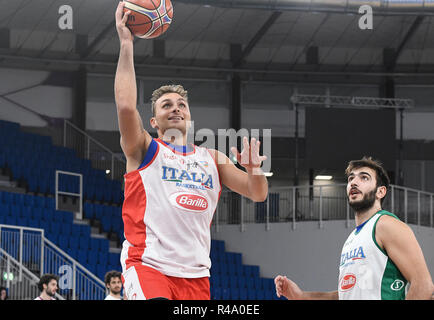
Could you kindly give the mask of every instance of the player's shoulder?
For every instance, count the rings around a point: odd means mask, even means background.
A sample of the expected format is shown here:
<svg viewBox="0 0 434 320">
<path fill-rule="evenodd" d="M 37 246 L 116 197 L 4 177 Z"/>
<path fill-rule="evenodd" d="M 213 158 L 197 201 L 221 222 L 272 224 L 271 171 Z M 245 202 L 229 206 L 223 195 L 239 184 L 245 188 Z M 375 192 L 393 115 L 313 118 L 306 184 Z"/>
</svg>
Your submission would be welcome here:
<svg viewBox="0 0 434 320">
<path fill-rule="evenodd" d="M 377 221 L 376 226 L 376 232 L 377 236 L 384 237 L 399 235 L 403 236 L 404 235 L 409 232 L 411 232 L 411 228 L 407 224 L 402 221 L 394 214 L 386 211 L 380 212 L 380 216 Z"/>
</svg>

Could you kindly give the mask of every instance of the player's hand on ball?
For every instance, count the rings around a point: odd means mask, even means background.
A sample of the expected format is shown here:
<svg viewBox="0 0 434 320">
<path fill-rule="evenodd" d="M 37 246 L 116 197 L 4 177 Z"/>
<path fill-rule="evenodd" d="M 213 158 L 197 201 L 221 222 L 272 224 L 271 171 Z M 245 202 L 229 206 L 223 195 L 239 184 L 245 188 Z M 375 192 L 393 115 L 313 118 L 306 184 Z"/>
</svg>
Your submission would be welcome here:
<svg viewBox="0 0 434 320">
<path fill-rule="evenodd" d="M 127 41 L 133 41 L 134 37 L 134 36 L 131 32 L 126 25 L 130 11 L 126 11 L 124 15 L 123 11 L 125 3 L 122 0 L 118 5 L 115 15 L 116 21 L 116 27 L 120 41 L 120 42 Z"/>
<path fill-rule="evenodd" d="M 251 139 L 250 146 L 247 137 L 243 137 L 243 149 L 241 153 L 238 152 L 237 148 L 233 147 L 231 148 L 231 152 L 235 155 L 238 163 L 247 170 L 248 173 L 257 174 L 262 174 L 262 170 L 260 168 L 262 164 L 268 157 L 259 155 L 260 145 L 260 141 L 253 138 Z"/>
</svg>

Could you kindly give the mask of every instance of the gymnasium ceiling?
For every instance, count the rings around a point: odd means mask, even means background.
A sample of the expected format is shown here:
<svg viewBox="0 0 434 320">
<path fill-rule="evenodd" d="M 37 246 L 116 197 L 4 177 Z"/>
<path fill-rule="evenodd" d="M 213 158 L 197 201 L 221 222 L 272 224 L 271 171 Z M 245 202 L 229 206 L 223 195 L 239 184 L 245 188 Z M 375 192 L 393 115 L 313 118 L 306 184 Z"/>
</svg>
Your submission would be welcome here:
<svg viewBox="0 0 434 320">
<path fill-rule="evenodd" d="M 249 80 L 294 81 L 302 79 L 308 81 L 376 81 L 387 76 L 396 78 L 401 81 L 411 77 L 415 81 L 432 81 L 434 73 L 434 36 L 433 9 L 427 5 L 408 9 L 388 7 L 374 8 L 373 30 L 360 30 L 358 22 L 361 16 L 351 0 L 316 1 L 284 0 L 173 0 L 174 10 L 174 19 L 168 31 L 156 41 L 135 39 L 135 61 L 138 74 L 169 76 L 173 74 L 210 79 L 226 79 L 236 73 Z M 57 70 L 75 70 L 84 65 L 90 72 L 111 73 L 115 70 L 119 48 L 114 22 L 114 13 L 118 1 L 103 0 L 0 0 L 0 66 L 50 69 Z M 73 8 L 73 30 L 59 30 L 59 7 L 66 4 Z M 384 56 L 391 52 L 387 61 L 386 67 Z M 393 2 L 384 0 L 371 3 Z"/>
</svg>

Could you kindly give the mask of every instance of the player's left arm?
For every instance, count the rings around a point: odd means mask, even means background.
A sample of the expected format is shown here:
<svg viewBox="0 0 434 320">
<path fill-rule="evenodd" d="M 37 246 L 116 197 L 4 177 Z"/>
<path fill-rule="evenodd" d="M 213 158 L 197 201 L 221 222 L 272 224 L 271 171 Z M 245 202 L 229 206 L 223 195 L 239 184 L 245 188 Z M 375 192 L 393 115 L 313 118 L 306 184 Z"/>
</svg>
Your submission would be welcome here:
<svg viewBox="0 0 434 320">
<path fill-rule="evenodd" d="M 260 167 L 261 167 L 262 161 L 266 160 L 266 156 L 259 156 L 259 150 L 260 142 L 253 138 L 249 146 L 247 138 L 243 138 L 243 149 L 240 154 L 236 148 L 232 148 L 232 151 L 237 158 L 238 163 L 245 168 L 246 171 L 241 170 L 235 166 L 233 162 L 225 155 L 219 151 L 215 150 L 210 150 L 210 152 L 216 162 L 222 183 L 231 190 L 244 196 L 256 202 L 262 202 L 266 200 L 268 193 L 268 183 L 266 178 Z"/>
<path fill-rule="evenodd" d="M 422 251 L 416 238 L 409 226 L 395 218 L 388 216 L 382 216 L 377 224 L 376 231 L 376 238 L 378 243 L 387 253 L 390 258 L 410 284 L 410 288 L 405 299 L 415 299 L 419 300 L 426 299 L 431 299 L 434 289 L 433 282 Z"/>
</svg>

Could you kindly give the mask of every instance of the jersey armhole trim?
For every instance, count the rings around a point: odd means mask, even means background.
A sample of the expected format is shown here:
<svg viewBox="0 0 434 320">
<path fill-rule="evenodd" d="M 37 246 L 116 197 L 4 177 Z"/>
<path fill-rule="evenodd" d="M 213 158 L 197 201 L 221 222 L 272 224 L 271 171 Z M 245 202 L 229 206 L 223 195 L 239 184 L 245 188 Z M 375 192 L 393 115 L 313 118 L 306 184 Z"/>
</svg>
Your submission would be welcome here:
<svg viewBox="0 0 434 320">
<path fill-rule="evenodd" d="M 399 218 L 395 215 L 394 214 L 384 210 L 382 210 L 377 213 L 377 214 L 381 214 L 380 215 L 375 222 L 375 223 L 372 230 L 372 239 L 377 248 L 386 256 L 388 257 L 388 255 L 386 251 L 382 248 L 380 246 L 376 240 L 376 226 L 379 220 L 383 215 L 387 215 L 397 219 L 399 220 Z"/>
<path fill-rule="evenodd" d="M 145 156 L 141 164 L 137 170 L 140 170 L 145 168 L 149 166 L 154 160 L 159 150 L 159 146 L 157 142 L 153 139 L 152 139 Z"/>
</svg>

